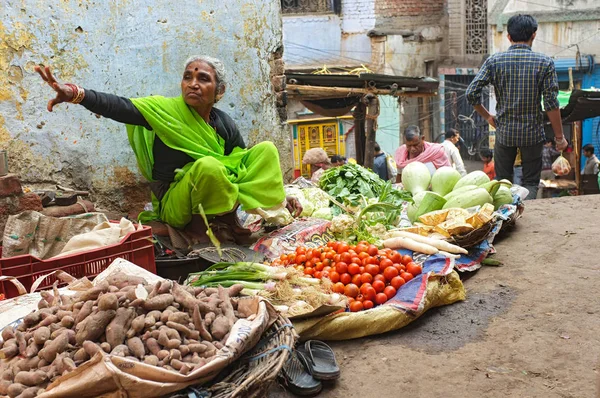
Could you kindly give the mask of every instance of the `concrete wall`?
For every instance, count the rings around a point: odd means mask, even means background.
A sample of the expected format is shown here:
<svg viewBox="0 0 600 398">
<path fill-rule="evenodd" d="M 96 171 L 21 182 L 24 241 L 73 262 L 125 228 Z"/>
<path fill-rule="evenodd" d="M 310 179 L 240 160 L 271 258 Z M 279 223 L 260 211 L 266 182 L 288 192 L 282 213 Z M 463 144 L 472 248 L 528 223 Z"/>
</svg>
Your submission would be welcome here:
<svg viewBox="0 0 600 398">
<path fill-rule="evenodd" d="M 523 2 L 512 0 L 495 0 L 489 8 L 490 12 L 488 20 L 490 24 L 491 48 L 489 53 L 493 53 L 505 50 L 511 45 L 506 36 L 506 23 L 511 16 L 518 13 L 529 13 L 537 18 L 539 25 L 533 50 L 558 58 L 575 57 L 577 50 L 584 54 L 590 54 L 600 58 L 600 47 L 598 43 L 600 24 L 600 2 L 587 0 L 549 0 L 541 2 Z"/>
<path fill-rule="evenodd" d="M 374 27 L 375 20 L 374 11 L 374 0 L 342 0 L 342 15 L 328 14 L 317 14 L 287 15 L 283 17 L 283 33 L 285 49 L 284 57 L 287 69 L 310 68 L 321 68 L 325 65 L 329 67 L 338 66 L 353 66 L 370 63 L 371 57 L 371 47 L 370 40 L 366 33 Z"/>
<path fill-rule="evenodd" d="M 140 188 L 141 178 L 137 170 L 135 158 L 129 147 L 124 126 L 109 120 L 95 117 L 81 106 L 61 105 L 52 113 L 46 112 L 46 103 L 53 95 L 32 68 L 37 64 L 52 65 L 59 79 L 102 91 L 133 97 L 156 94 L 178 96 L 183 63 L 188 56 L 203 53 L 222 58 L 228 68 L 230 85 L 219 106 L 235 119 L 244 137 L 251 143 L 273 139 L 279 148 L 284 170 L 291 170 L 291 141 L 286 128 L 282 127 L 276 106 L 277 101 L 270 79 L 282 42 L 279 0 L 202 0 L 183 0 L 176 2 L 151 2 L 140 0 L 95 2 L 68 0 L 53 2 L 37 0 L 3 0 L 0 10 L 0 147 L 9 150 L 10 168 L 30 184 L 61 184 L 95 191 L 100 204 L 123 210 L 148 199 L 148 191 Z"/>
</svg>

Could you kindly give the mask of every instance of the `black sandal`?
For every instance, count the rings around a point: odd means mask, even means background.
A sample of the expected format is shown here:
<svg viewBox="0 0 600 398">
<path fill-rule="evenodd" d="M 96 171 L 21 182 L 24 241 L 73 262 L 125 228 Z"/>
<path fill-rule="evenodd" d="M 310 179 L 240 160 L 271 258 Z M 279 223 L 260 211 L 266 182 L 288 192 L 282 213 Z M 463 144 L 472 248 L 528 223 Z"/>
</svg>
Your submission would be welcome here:
<svg viewBox="0 0 600 398">
<path fill-rule="evenodd" d="M 296 351 L 293 351 L 291 356 L 283 367 L 280 376 L 283 385 L 293 394 L 301 396 L 310 396 L 317 395 L 322 389 L 322 383 L 314 378 L 308 371 L 308 365 L 304 356 Z"/>
<path fill-rule="evenodd" d="M 318 380 L 334 380 L 339 378 L 340 374 L 340 369 L 335 357 L 333 350 L 326 344 L 324 342 L 315 340 L 307 340 L 301 353 L 301 354 L 306 356 L 309 370 L 313 377 Z"/>
</svg>

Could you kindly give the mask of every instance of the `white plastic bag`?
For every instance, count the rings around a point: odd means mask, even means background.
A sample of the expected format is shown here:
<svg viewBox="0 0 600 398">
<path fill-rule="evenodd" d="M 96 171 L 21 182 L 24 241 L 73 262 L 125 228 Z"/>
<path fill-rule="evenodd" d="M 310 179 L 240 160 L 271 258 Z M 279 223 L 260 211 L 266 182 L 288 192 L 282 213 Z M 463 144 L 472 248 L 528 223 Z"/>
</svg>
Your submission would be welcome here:
<svg viewBox="0 0 600 398">
<path fill-rule="evenodd" d="M 568 160 L 562 156 L 562 154 L 553 162 L 552 166 L 552 170 L 553 172 L 556 176 L 564 176 L 569 174 L 571 170 L 571 166 Z"/>
</svg>

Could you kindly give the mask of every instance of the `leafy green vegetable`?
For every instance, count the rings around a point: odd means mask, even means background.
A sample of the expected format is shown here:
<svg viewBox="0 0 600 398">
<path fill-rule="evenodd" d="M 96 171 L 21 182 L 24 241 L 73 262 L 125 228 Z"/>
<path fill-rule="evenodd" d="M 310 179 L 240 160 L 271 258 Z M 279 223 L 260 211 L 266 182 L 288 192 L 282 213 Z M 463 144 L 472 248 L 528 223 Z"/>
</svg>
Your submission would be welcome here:
<svg viewBox="0 0 600 398">
<path fill-rule="evenodd" d="M 389 203 L 395 205 L 399 205 L 405 201 L 412 202 L 412 197 L 410 193 L 393 188 L 391 183 L 380 179 L 378 175 L 367 169 L 358 165 L 349 163 L 345 165 L 327 170 L 320 179 L 320 187 L 337 201 L 341 203 L 347 204 L 353 207 L 366 205 L 370 199 L 376 199 L 380 203 Z M 333 208 L 333 214 L 337 215 L 342 212 L 337 206 Z"/>
</svg>

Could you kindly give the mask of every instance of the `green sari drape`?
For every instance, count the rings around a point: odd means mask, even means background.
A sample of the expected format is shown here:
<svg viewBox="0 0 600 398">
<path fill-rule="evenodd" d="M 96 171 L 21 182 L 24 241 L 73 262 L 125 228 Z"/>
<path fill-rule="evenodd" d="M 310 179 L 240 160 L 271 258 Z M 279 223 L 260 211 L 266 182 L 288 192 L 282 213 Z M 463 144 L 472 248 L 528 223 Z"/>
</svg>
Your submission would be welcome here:
<svg viewBox="0 0 600 398">
<path fill-rule="evenodd" d="M 142 98 L 132 99 L 133 104 L 142 114 L 153 130 L 148 130 L 141 126 L 127 125 L 128 138 L 136 157 L 139 169 L 145 178 L 152 182 L 152 171 L 154 163 L 153 150 L 155 134 L 168 146 L 187 154 L 195 161 L 186 165 L 176 173 L 175 180 L 160 202 L 153 195 L 154 213 L 143 212 L 141 219 L 147 221 L 156 217 L 175 227 L 182 228 L 191 220 L 192 214 L 199 214 L 199 203 L 208 215 L 222 214 L 232 210 L 238 202 L 244 210 L 253 210 L 259 208 L 270 208 L 281 204 L 285 198 L 282 175 L 279 164 L 279 156 L 273 144 L 264 142 L 250 149 L 235 148 L 229 156 L 224 154 L 224 141 L 206 121 L 185 103 L 182 97 L 170 98 L 154 96 Z"/>
</svg>

